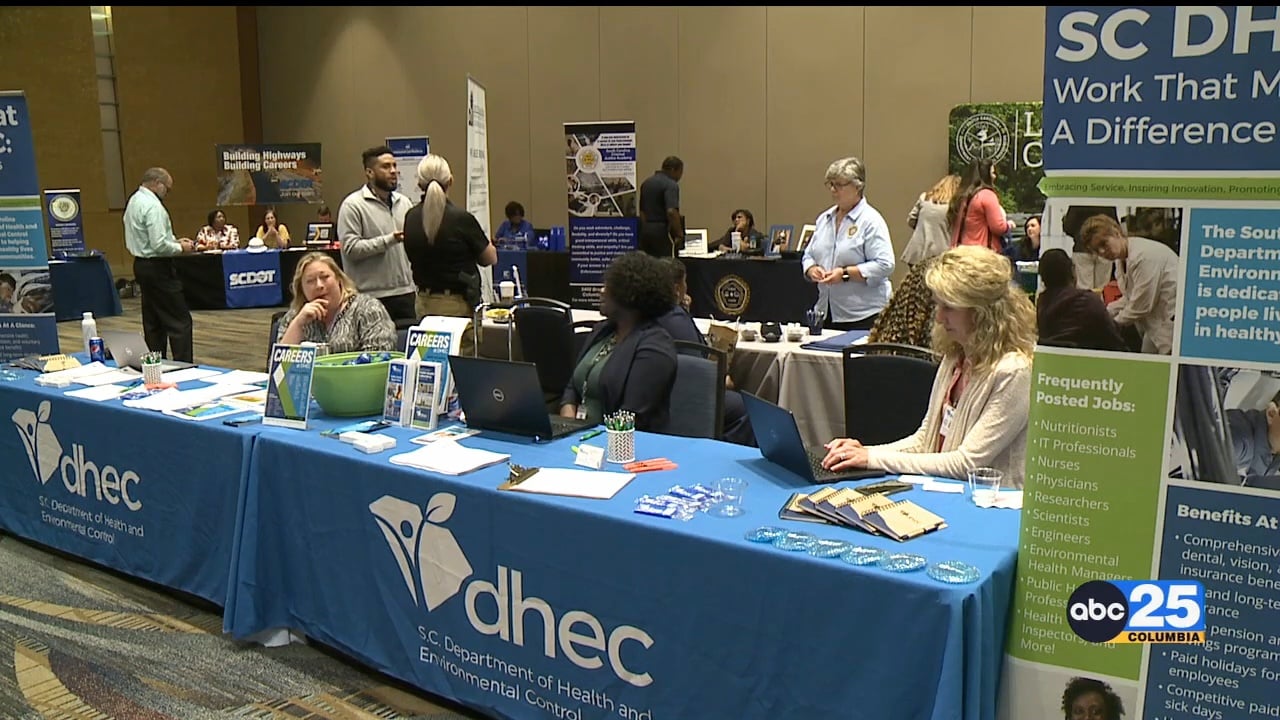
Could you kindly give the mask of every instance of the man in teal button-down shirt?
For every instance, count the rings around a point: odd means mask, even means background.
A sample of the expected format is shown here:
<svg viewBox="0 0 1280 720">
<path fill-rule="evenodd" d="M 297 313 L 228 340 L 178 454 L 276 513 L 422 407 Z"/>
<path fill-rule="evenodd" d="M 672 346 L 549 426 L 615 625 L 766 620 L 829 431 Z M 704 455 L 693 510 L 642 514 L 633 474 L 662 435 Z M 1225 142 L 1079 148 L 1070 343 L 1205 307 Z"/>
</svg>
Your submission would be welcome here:
<svg viewBox="0 0 1280 720">
<path fill-rule="evenodd" d="M 188 238 L 176 239 L 172 230 L 171 219 L 162 201 L 173 186 L 173 178 L 167 170 L 156 167 L 145 172 L 138 190 L 130 197 L 123 218 L 126 247 L 134 257 L 134 276 L 142 292 L 141 304 L 143 332 L 148 348 L 165 354 L 171 347 L 173 359 L 193 363 L 192 319 L 172 257 L 193 251 L 193 242 Z"/>
</svg>

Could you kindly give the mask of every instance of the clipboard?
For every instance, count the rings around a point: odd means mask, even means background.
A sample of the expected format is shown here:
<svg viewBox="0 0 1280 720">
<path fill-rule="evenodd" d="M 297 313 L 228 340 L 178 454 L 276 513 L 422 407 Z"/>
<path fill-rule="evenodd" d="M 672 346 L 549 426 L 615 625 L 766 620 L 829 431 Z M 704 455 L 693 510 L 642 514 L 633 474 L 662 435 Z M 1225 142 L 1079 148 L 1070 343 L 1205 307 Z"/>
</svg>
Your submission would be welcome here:
<svg viewBox="0 0 1280 720">
<path fill-rule="evenodd" d="M 580 469 L 527 467 L 511 464 L 508 479 L 498 486 L 497 490 L 604 500 L 612 498 L 635 477 L 635 473 L 617 473 Z"/>
</svg>

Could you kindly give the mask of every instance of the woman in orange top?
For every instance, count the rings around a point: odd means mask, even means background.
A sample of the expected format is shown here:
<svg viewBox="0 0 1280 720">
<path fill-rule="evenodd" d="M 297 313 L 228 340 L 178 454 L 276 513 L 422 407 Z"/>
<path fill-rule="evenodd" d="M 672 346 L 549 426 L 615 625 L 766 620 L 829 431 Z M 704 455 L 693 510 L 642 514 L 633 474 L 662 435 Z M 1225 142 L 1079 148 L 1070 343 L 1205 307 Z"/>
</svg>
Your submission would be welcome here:
<svg viewBox="0 0 1280 720">
<path fill-rule="evenodd" d="M 952 197 L 947 214 L 951 237 L 950 247 L 965 245 L 984 246 L 996 252 L 1003 252 L 1003 237 L 1012 231 L 1013 225 L 1004 212 L 993 184 L 996 178 L 995 167 L 988 161 L 975 161 L 968 170 L 962 184 L 962 191 Z"/>
</svg>

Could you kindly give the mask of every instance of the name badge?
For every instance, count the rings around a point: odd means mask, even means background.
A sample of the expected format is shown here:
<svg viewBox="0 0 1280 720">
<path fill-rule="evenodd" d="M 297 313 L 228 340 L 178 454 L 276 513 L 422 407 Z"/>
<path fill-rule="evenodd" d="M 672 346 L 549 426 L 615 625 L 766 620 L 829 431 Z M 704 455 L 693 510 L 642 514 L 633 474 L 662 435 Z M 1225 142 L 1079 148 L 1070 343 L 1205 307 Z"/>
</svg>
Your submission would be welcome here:
<svg viewBox="0 0 1280 720">
<path fill-rule="evenodd" d="M 939 434 L 944 437 L 950 436 L 950 428 L 954 414 L 954 408 L 951 404 L 944 405 L 940 431 L 939 429 Z"/>
<path fill-rule="evenodd" d="M 857 231 L 857 227 L 856 224 L 851 224 L 847 232 L 847 237 L 852 238 L 854 237 Z"/>
<path fill-rule="evenodd" d="M 576 415 L 576 419 L 584 422 L 587 418 L 587 412 L 585 408 L 585 404 L 580 404 L 577 410 Z"/>
</svg>

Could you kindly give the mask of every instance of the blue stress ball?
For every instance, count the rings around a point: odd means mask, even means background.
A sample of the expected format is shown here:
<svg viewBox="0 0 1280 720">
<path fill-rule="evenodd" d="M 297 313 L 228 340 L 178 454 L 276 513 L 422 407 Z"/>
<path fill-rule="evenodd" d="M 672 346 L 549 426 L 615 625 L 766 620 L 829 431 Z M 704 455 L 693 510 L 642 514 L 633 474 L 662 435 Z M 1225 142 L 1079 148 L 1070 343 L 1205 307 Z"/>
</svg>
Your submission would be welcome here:
<svg viewBox="0 0 1280 720">
<path fill-rule="evenodd" d="M 391 353 L 385 351 L 379 354 L 378 360 L 381 362 L 386 362 L 392 359 Z"/>
<path fill-rule="evenodd" d="M 372 357 L 369 353 L 365 352 L 360 354 L 356 359 L 356 364 L 368 364 L 373 362 Z"/>
</svg>

